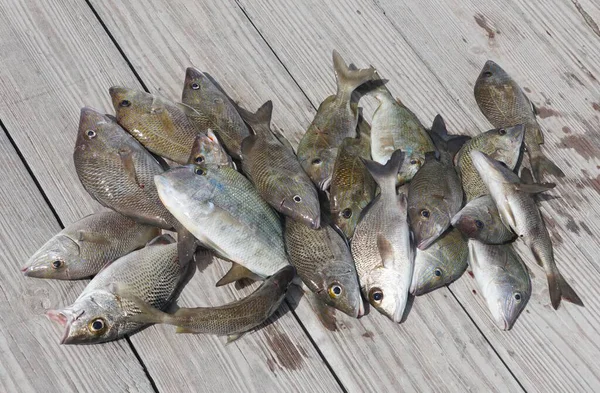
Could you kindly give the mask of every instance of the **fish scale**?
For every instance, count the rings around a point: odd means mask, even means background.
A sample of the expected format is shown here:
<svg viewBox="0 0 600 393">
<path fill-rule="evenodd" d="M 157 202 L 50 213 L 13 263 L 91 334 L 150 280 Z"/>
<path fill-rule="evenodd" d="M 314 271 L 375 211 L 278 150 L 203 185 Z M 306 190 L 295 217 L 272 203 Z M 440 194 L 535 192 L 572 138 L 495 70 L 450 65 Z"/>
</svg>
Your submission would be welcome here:
<svg viewBox="0 0 600 393">
<path fill-rule="evenodd" d="M 87 216 L 69 225 L 46 243 L 32 256 L 26 265 L 24 272 L 26 276 L 59 279 L 78 279 L 92 276 L 98 273 L 103 266 L 143 246 L 152 239 L 160 234 L 160 229 L 140 224 L 131 219 L 113 211 L 104 211 Z M 51 265 L 56 260 L 62 261 L 63 266 L 57 268 Z"/>
<path fill-rule="evenodd" d="M 138 142 L 114 121 L 106 116 L 90 108 L 82 108 L 78 136 L 73 157 L 76 171 L 81 182 L 89 194 L 101 204 L 112 209 L 141 223 L 165 229 L 173 229 L 176 225 L 176 220 L 161 203 L 154 182 L 154 176 L 163 172 L 163 168 L 155 158 Z M 92 139 L 87 134 L 90 130 L 96 133 Z"/>
</svg>

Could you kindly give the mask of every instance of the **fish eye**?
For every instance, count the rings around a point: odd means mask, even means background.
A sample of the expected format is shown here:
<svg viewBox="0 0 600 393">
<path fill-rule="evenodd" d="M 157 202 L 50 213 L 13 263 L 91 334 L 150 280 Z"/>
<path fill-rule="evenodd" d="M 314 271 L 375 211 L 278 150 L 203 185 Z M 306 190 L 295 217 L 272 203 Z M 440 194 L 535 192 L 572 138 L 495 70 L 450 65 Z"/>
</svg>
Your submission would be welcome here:
<svg viewBox="0 0 600 393">
<path fill-rule="evenodd" d="M 434 271 L 435 276 L 437 277 L 441 277 L 443 273 L 441 269 L 437 268 Z"/>
<path fill-rule="evenodd" d="M 500 128 L 498 131 L 498 132 L 500 135 L 504 135 L 506 134 L 506 130 L 504 128 Z"/>
<path fill-rule="evenodd" d="M 516 302 L 516 303 L 520 303 L 522 299 L 522 297 L 520 293 L 516 292 L 513 296 Z"/>
<path fill-rule="evenodd" d="M 376 303 L 380 303 L 383 299 L 383 293 L 381 289 L 376 287 L 374 288 L 372 288 L 369 292 L 369 299 Z"/>
<path fill-rule="evenodd" d="M 313 160 L 312 163 L 314 165 L 318 165 L 322 163 L 322 160 L 319 158 L 317 158 Z"/>
<path fill-rule="evenodd" d="M 429 218 L 430 216 L 430 211 L 426 209 L 424 209 L 420 211 L 420 215 L 425 218 Z"/>
<path fill-rule="evenodd" d="M 352 216 L 352 210 L 349 208 L 345 208 L 341 213 L 343 218 L 348 219 Z"/>
<path fill-rule="evenodd" d="M 484 77 L 490 77 L 492 76 L 492 72 L 490 71 L 485 71 L 483 74 Z"/>
<path fill-rule="evenodd" d="M 294 202 L 298 203 L 302 202 L 302 199 L 300 195 L 294 195 L 293 198 Z"/>
<path fill-rule="evenodd" d="M 63 260 L 57 259 L 52 262 L 52 267 L 53 269 L 57 269 L 63 266 L 64 262 Z"/>
<path fill-rule="evenodd" d="M 88 327 L 91 332 L 96 334 L 100 334 L 105 330 L 106 326 L 105 320 L 101 318 L 97 318 L 90 322 Z"/>
<path fill-rule="evenodd" d="M 334 299 L 339 297 L 342 293 L 343 292 L 342 288 L 339 284 L 335 283 L 332 283 L 328 289 L 329 296 Z"/>
<path fill-rule="evenodd" d="M 194 170 L 194 173 L 197 175 L 204 175 L 206 174 L 206 170 L 202 168 L 198 167 L 197 166 Z"/>
<path fill-rule="evenodd" d="M 482 229 L 484 227 L 484 223 L 483 222 L 479 220 L 475 220 L 475 224 L 478 229 Z"/>
<path fill-rule="evenodd" d="M 419 160 L 415 159 L 411 159 L 410 162 L 411 165 L 415 165 L 419 163 Z"/>
<path fill-rule="evenodd" d="M 199 84 L 194 82 L 194 83 L 191 84 L 191 88 L 194 90 L 198 90 L 200 88 Z"/>
<path fill-rule="evenodd" d="M 131 102 L 128 100 L 124 100 L 119 103 L 120 108 L 121 107 L 127 107 L 131 106 Z"/>
<path fill-rule="evenodd" d="M 200 164 L 203 162 L 204 162 L 205 159 L 203 155 L 198 155 L 197 157 L 196 155 L 195 161 L 194 159 L 195 163 Z"/>
<path fill-rule="evenodd" d="M 87 136 L 91 139 L 97 136 L 96 132 L 94 130 L 87 130 L 86 133 Z"/>
</svg>

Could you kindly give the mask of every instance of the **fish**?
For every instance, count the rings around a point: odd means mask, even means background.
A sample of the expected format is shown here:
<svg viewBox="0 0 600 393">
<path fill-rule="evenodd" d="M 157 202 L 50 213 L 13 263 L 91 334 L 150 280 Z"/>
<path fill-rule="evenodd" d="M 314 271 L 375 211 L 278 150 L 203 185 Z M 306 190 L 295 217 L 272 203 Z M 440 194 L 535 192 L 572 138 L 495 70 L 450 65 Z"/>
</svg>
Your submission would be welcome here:
<svg viewBox="0 0 600 393">
<path fill-rule="evenodd" d="M 163 172 L 163 166 L 132 136 L 108 116 L 88 107 L 83 107 L 81 113 L 78 134 L 73 156 L 76 172 L 83 186 L 90 195 L 101 204 L 140 223 L 168 230 L 174 229 L 177 224 L 176 220 L 161 203 L 154 182 L 154 176 Z"/>
<path fill-rule="evenodd" d="M 547 277 L 551 302 L 554 309 L 558 308 L 562 299 L 583 307 L 583 302 L 561 274 L 555 262 L 551 240 L 539 210 L 534 199 L 535 194 L 552 189 L 556 185 L 552 183 L 544 183 L 526 184 L 522 183 L 517 175 L 500 163 L 483 153 L 473 150 L 470 154 L 474 166 L 487 186 L 496 205 L 503 223 L 509 227 L 530 249 L 537 263 L 544 268 Z"/>
<path fill-rule="evenodd" d="M 150 324 L 163 323 L 177 326 L 175 333 L 211 334 L 228 337 L 228 343 L 239 339 L 242 335 L 267 321 L 280 306 L 295 275 L 295 270 L 293 266 L 287 265 L 268 278 L 252 293 L 244 298 L 221 306 L 213 307 L 180 308 L 174 313 L 167 313 L 130 293 L 125 286 L 118 288 L 122 296 L 133 299 L 140 312 L 132 316 L 132 320 L 139 323 Z"/>
<path fill-rule="evenodd" d="M 419 296 L 425 294 L 449 284 L 460 278 L 467 268 L 468 262 L 468 252 L 467 241 L 458 229 L 452 228 L 443 234 L 429 247 L 425 250 L 416 249 L 413 275 L 410 293 L 415 296 Z"/>
<path fill-rule="evenodd" d="M 271 101 L 267 101 L 254 113 L 241 109 L 241 114 L 254 133 L 242 141 L 242 169 L 252 182 L 260 195 L 269 205 L 282 214 L 297 220 L 314 229 L 319 228 L 320 224 L 320 212 L 319 199 L 316 188 L 298 161 L 293 149 L 283 135 L 272 130 L 270 126 L 273 106 Z"/>
<path fill-rule="evenodd" d="M 250 181 L 231 167 L 187 165 L 175 168 L 155 176 L 155 182 L 159 196 L 164 205 L 204 247 L 214 251 L 216 255 L 234 263 L 231 273 L 240 265 L 259 277 L 264 278 L 272 275 L 289 263 L 285 251 L 282 226 L 278 215 L 260 196 Z"/>
<path fill-rule="evenodd" d="M 489 130 L 474 137 L 469 141 L 465 143 L 455 156 L 454 161 L 459 172 L 467 204 L 473 199 L 490 193 L 481 178 L 473 166 L 469 153 L 472 151 L 480 151 L 501 162 L 511 169 L 515 169 L 520 157 L 523 138 L 525 129 L 523 125 L 515 125 L 517 126 Z"/>
<path fill-rule="evenodd" d="M 364 310 L 360 287 L 355 265 L 347 243 L 344 238 L 329 225 L 324 225 L 319 229 L 312 229 L 290 218 L 286 218 L 284 236 L 290 263 L 295 267 L 301 279 L 320 301 L 354 318 L 358 318 L 364 314 Z"/>
<path fill-rule="evenodd" d="M 225 151 L 221 145 L 217 137 L 211 129 L 208 129 L 206 133 L 198 133 L 192 146 L 191 153 L 186 164 L 197 164 L 202 165 L 211 164 L 236 168 L 230 156 Z"/>
<path fill-rule="evenodd" d="M 502 244 L 511 242 L 517 237 L 502 221 L 497 207 L 490 195 L 483 195 L 472 200 L 457 213 L 452 219 L 451 224 L 469 238 L 478 240 L 486 244 Z"/>
<path fill-rule="evenodd" d="M 527 304 L 531 296 L 532 288 L 530 276 L 522 260 L 514 250 L 512 244 L 496 245 L 488 245 L 474 239 L 469 239 L 468 246 L 469 264 L 480 293 L 484 299 L 495 323 L 501 330 L 510 330 Z"/>
<path fill-rule="evenodd" d="M 200 130 L 212 129 L 222 143 L 228 154 L 237 159 L 241 158 L 241 145 L 243 140 L 251 134 L 234 105 L 229 98 L 211 79 L 208 75 L 194 67 L 188 67 L 186 71 L 184 86 L 182 93 L 182 103 L 190 107 L 195 111 L 187 111 L 188 119 Z"/>
<path fill-rule="evenodd" d="M 375 68 L 371 67 L 367 69 L 350 70 L 339 53 L 333 50 L 333 62 L 337 83 L 337 93 L 328 97 L 320 104 L 315 117 L 300 141 L 297 151 L 298 158 L 303 168 L 317 187 L 324 191 L 328 189 L 333 175 L 333 169 L 339 146 L 346 137 L 356 137 L 356 129 L 358 122 L 358 105 L 351 102 L 351 97 L 354 90 L 374 77 Z"/>
<path fill-rule="evenodd" d="M 421 250 L 427 249 L 450 225 L 451 218 L 461 209 L 463 200 L 463 193 L 461 181 L 453 165 L 453 152 L 448 150 L 448 140 L 454 137 L 448 135 L 443 117 L 437 115 L 433 123 L 431 133 L 436 135 L 437 147 L 437 152 L 426 152 L 425 157 L 425 162 L 415 175 L 409 184 L 408 201 L 408 212 L 409 222 L 417 247 Z"/>
<path fill-rule="evenodd" d="M 139 90 L 116 86 L 109 89 L 116 115 L 117 122 L 147 148 L 151 152 L 180 164 L 186 164 L 194 141 L 199 132 L 206 131 L 197 129 L 188 119 L 185 113 L 179 105 L 165 98 Z"/>
<path fill-rule="evenodd" d="M 374 197 L 377 185 L 361 159 L 370 159 L 369 142 L 367 135 L 359 138 L 345 138 L 341 145 L 335 162 L 330 189 L 330 210 L 333 223 L 343 232 L 347 239 L 351 239 L 361 213 Z"/>
<path fill-rule="evenodd" d="M 156 238 L 145 247 L 120 258 L 103 269 L 93 278 L 73 304 L 62 309 L 46 311 L 48 318 L 57 322 L 65 328 L 60 344 L 95 344 L 115 340 L 134 333 L 147 326 L 146 323 L 135 322 L 132 318 L 138 312 L 135 301 L 119 294 L 116 289 L 117 285 L 126 286 L 132 294 L 159 309 L 166 309 L 176 300 L 184 286 L 194 273 L 195 265 L 190 263 L 183 265 L 179 263 L 176 242 L 170 235 L 163 235 Z"/>
<path fill-rule="evenodd" d="M 406 306 L 414 268 L 414 255 L 407 218 L 407 201 L 404 193 L 396 194 L 396 179 L 399 168 L 404 159 L 403 151 L 397 150 L 385 165 L 369 160 L 363 161 L 382 191 L 363 212 L 363 216 L 359 220 L 351 244 L 351 252 L 354 259 L 363 295 L 373 307 L 396 323 L 401 322 Z"/>
<path fill-rule="evenodd" d="M 533 174 L 536 180 L 541 180 L 544 174 L 551 174 L 558 177 L 565 176 L 560 168 L 544 155 L 541 146 L 544 142 L 542 130 L 536 119 L 536 109 L 516 82 L 495 62 L 488 60 L 481 71 L 474 86 L 474 93 L 477 104 L 484 115 L 494 127 L 500 128 L 519 124 L 523 124 L 525 128 L 524 142 L 532 168 Z"/>
<path fill-rule="evenodd" d="M 133 251 L 143 247 L 162 232 L 159 228 L 140 224 L 131 219 L 113 211 L 102 211 L 83 218 L 69 225 L 49 240 L 32 256 L 21 270 L 28 277 L 74 280 L 86 278 L 96 275 L 104 266 Z"/>
<path fill-rule="evenodd" d="M 378 100 L 378 106 L 373 114 L 371 137 L 371 154 L 374 161 L 384 164 L 388 161 L 394 151 L 400 149 L 405 152 L 405 160 L 398 174 L 397 185 L 405 184 L 411 180 L 425 161 L 425 154 L 436 150 L 432 140 L 417 116 L 398 99 L 394 98 L 386 86 L 380 83 L 380 85 L 368 93 Z M 379 75 L 374 79 L 380 79 Z"/>
</svg>

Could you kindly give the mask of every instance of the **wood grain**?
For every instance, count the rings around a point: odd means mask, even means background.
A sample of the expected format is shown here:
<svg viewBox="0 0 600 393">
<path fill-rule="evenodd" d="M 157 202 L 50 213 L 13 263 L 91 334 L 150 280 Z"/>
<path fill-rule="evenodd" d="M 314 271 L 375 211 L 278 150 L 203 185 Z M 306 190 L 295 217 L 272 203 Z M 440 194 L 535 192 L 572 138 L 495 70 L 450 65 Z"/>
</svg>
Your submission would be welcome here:
<svg viewBox="0 0 600 393">
<path fill-rule="evenodd" d="M 317 19 L 311 29 L 319 37 L 318 52 L 304 52 L 304 47 L 274 48 L 279 57 L 292 55 L 286 50 L 294 51 L 297 56 L 284 63 L 295 79 L 290 78 L 266 45 L 245 19 L 243 13 L 234 2 L 205 2 L 200 4 L 178 1 L 166 5 L 160 0 L 148 2 L 108 3 L 93 1 L 97 11 L 150 90 L 163 92 L 170 97 L 179 96 L 185 67 L 195 65 L 213 75 L 232 96 L 244 106 L 254 109 L 269 98 L 275 102 L 274 122 L 295 145 L 314 116 L 314 107 L 335 89 L 330 57 L 332 48 L 343 48 L 343 42 L 356 37 L 334 37 L 321 29 Z M 299 301 L 296 312 L 346 389 L 350 391 L 419 390 L 519 390 L 519 386 L 448 291 L 444 290 L 417 302 L 407 322 L 399 327 L 375 312 L 359 321 L 337 315 L 337 323 L 328 330 L 319 320 L 307 295 Z M 318 39 L 309 35 L 289 20 L 293 16 L 314 18 L 324 12 L 321 5 L 313 4 L 314 10 L 286 3 L 285 13 L 275 14 L 271 8 L 280 6 L 271 4 L 259 13 L 270 17 L 282 31 L 271 31 L 270 35 L 289 35 L 288 39 L 312 45 Z M 359 67 L 375 61 L 376 56 L 353 58 L 364 47 L 359 44 L 352 51 L 344 53 L 348 61 L 355 61 Z M 163 16 L 160 23 L 150 23 L 158 11 Z M 346 21 L 330 27 L 332 31 L 346 25 Z M 295 84 L 294 79 L 302 86 L 310 102 Z M 443 97 L 449 105 L 457 106 L 449 96 Z M 427 69 L 418 63 L 407 68 L 421 67 L 424 73 Z M 255 19 L 250 13 L 254 23 L 266 23 L 259 18 Z M 305 73 L 304 79 L 294 73 L 299 70 Z M 442 88 L 434 80 L 430 88 Z M 168 50 L 168 57 L 155 55 Z M 313 389 L 317 381 L 306 381 Z M 208 296 L 214 293 L 212 288 L 208 288 Z"/>
<path fill-rule="evenodd" d="M 95 392 L 100 386 L 109 391 L 152 392 L 150 383 L 137 359 L 126 341 L 122 341 L 94 347 L 87 346 L 75 347 L 58 345 L 63 329 L 45 318 L 45 310 L 65 306 L 63 299 L 77 294 L 86 286 L 84 281 L 67 283 L 26 278 L 18 270 L 34 252 L 61 228 L 4 132 L 0 128 L 0 164 L 3 169 L 0 181 L 0 251 L 3 256 L 3 271 L 0 277 L 0 355 L 2 359 L 0 369 L 0 391 L 7 392 Z"/>
<path fill-rule="evenodd" d="M 6 22 L 0 25 L 3 53 L 0 59 L 0 116 L 63 222 L 69 223 L 97 209 L 98 205 L 86 194 L 77 179 L 72 162 L 72 154 L 76 133 L 80 107 L 86 104 L 112 113 L 107 92 L 109 87 L 116 84 L 140 88 L 139 83 L 85 1 L 12 2 L 0 0 L 0 13 Z M 152 328 L 133 336 L 132 341 L 161 392 L 195 391 L 289 391 L 308 385 L 305 381 L 319 381 L 320 386 L 329 391 L 339 391 L 338 385 L 292 314 L 281 308 L 282 316 L 270 326 L 256 334 L 251 334 L 226 347 L 215 337 L 175 335 L 172 328 L 160 327 Z M 221 304 L 236 297 L 231 289 L 213 290 L 217 275 L 213 274 L 198 274 L 186 289 L 182 301 L 183 305 Z M 74 359 L 56 356 L 52 367 L 65 369 L 88 382 L 96 376 L 80 358 L 100 347 L 78 347 L 63 349 L 56 342 L 47 352 L 70 351 Z M 39 282 L 60 289 L 52 302 L 69 303 L 76 298 L 83 284 Z M 136 379 L 123 377 L 119 383 L 135 391 Z M 140 367 L 124 367 L 115 355 L 115 361 L 105 363 L 132 372 Z M 34 370 L 40 374 L 39 383 L 43 384 L 44 371 L 41 364 L 35 364 Z M 40 329 L 53 329 L 50 321 L 40 321 Z M 19 265 L 34 250 L 33 246 L 17 260 Z M 168 50 L 158 51 L 163 60 L 171 58 Z M 8 236 L 10 226 L 4 224 L 2 240 Z M 111 345 L 119 348 L 127 343 L 122 341 Z M 96 387 L 113 386 L 109 383 L 99 383 Z M 107 373 L 102 377 L 109 379 L 114 377 Z M 43 240 L 51 236 L 47 232 Z M 126 388 L 113 389 L 121 392 Z"/>
</svg>

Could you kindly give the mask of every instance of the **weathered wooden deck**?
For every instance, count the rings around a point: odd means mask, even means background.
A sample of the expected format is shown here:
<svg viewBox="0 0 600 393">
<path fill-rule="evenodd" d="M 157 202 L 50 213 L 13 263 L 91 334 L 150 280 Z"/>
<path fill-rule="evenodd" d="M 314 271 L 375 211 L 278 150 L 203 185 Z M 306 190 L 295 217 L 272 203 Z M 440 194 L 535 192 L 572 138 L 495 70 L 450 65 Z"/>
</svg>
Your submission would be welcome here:
<svg viewBox="0 0 600 393">
<path fill-rule="evenodd" d="M 67 392 L 74 391 L 181 392 L 185 391 L 248 392 L 277 391 L 488 391 L 567 392 L 600 391 L 600 306 L 599 302 L 600 202 L 600 4 L 594 0 L 445 0 L 280 0 L 131 0 L 0 0 L 0 250 L 5 262 L 0 277 L 0 392 Z M 176 99 L 180 96 L 185 67 L 194 65 L 214 76 L 234 99 L 252 110 L 270 98 L 275 103 L 274 122 L 295 145 L 313 117 L 319 102 L 335 89 L 330 56 L 334 47 L 358 66 L 374 65 L 389 82 L 389 87 L 427 124 L 440 112 L 453 132 L 475 134 L 490 127 L 473 100 L 472 88 L 484 60 L 495 59 L 516 78 L 539 109 L 546 139 L 545 150 L 567 174 L 553 194 L 561 197 L 540 203 L 552 235 L 559 268 L 585 302 L 585 309 L 564 302 L 558 312 L 551 309 L 544 273 L 526 258 L 535 274 L 533 295 L 525 312 L 510 333 L 496 329 L 468 273 L 452 286 L 417 299 L 407 321 L 398 326 L 375 312 L 357 321 L 338 313 L 335 322 L 322 323 L 316 316 L 310 296 L 294 296 L 280 309 L 275 322 L 225 347 L 222 338 L 199 335 L 175 335 L 172 326 L 153 326 L 127 340 L 96 346 L 59 346 L 60 328 L 45 318 L 45 310 L 71 303 L 87 283 L 25 279 L 18 269 L 34 251 L 63 226 L 100 208 L 80 186 L 71 160 L 81 105 L 112 111 L 107 88 L 116 84 L 146 89 Z M 226 267 L 217 262 L 187 285 L 180 303 L 184 305 L 219 305 L 249 292 L 213 286 Z M 368 117 L 375 107 L 368 98 L 361 102 Z"/>
</svg>

